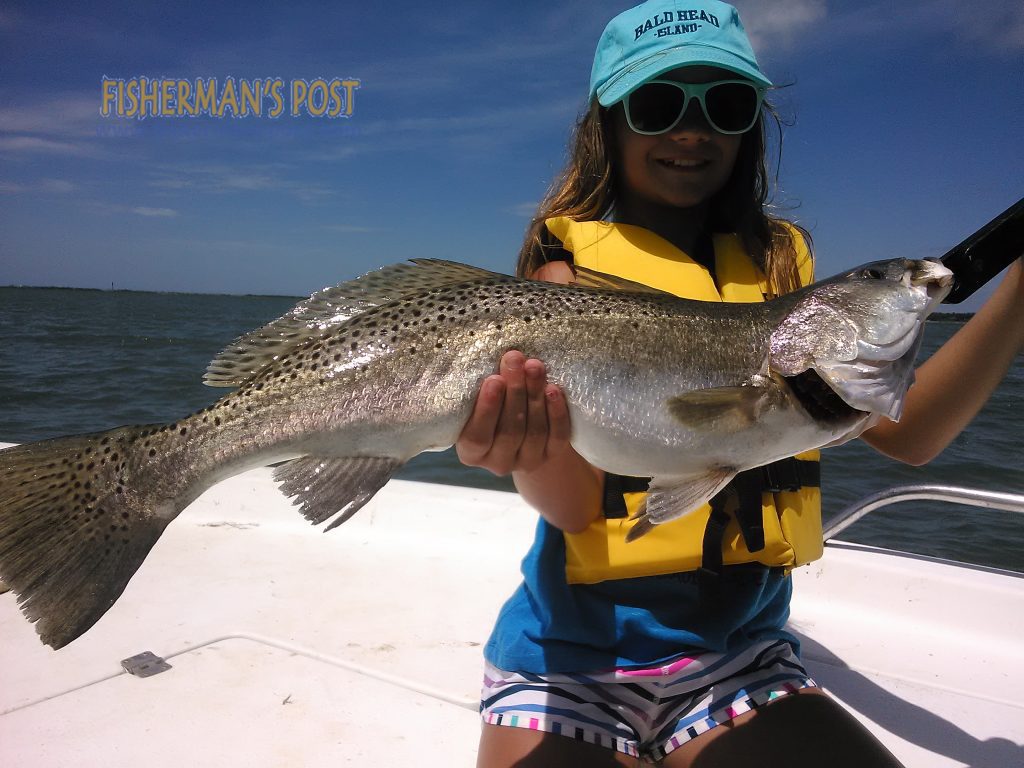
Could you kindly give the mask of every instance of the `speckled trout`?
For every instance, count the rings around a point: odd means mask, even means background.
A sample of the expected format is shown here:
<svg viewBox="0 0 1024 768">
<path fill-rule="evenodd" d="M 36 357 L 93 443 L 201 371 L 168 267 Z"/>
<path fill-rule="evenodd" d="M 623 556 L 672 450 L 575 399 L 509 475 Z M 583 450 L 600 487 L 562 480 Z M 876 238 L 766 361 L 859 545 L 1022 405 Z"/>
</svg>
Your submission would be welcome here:
<svg viewBox="0 0 1024 768">
<path fill-rule="evenodd" d="M 280 462 L 274 477 L 312 523 L 338 525 L 370 500 L 402 464 L 421 452 L 453 445 L 472 409 L 480 385 L 510 348 L 545 361 L 550 381 L 562 387 L 570 411 L 573 447 L 595 466 L 618 474 L 653 477 L 647 505 L 634 523 L 637 532 L 696 510 L 742 470 L 852 438 L 880 418 L 898 419 L 926 318 L 950 288 L 953 273 L 936 262 L 895 260 L 868 265 L 764 303 L 736 304 L 690 301 L 600 273 L 578 270 L 578 284 L 566 286 L 520 279 L 450 262 L 424 260 L 394 265 L 312 295 L 283 317 L 235 341 L 208 366 L 205 383 L 234 389 L 215 404 L 170 424 L 134 426 L 16 446 L 0 452 L 0 577 L 13 589 L 44 642 L 58 649 L 83 633 L 116 601 L 166 526 L 208 487 L 249 468 Z"/>
</svg>

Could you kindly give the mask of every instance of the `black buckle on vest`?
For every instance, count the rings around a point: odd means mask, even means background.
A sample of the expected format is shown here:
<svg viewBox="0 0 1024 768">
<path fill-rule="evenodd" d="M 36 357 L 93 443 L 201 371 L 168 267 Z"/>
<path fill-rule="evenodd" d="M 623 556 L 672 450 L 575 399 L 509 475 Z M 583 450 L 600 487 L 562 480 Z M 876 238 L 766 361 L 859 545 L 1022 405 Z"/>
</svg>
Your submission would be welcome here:
<svg viewBox="0 0 1024 768">
<path fill-rule="evenodd" d="M 765 548 L 762 500 L 763 480 L 760 472 L 756 470 L 748 470 L 737 474 L 730 483 L 737 496 L 737 506 L 735 515 L 740 527 L 747 549 L 751 552 L 756 552 Z"/>
<path fill-rule="evenodd" d="M 802 486 L 798 460 L 793 458 L 787 458 L 761 467 L 763 490 L 772 493 L 797 491 Z"/>
<path fill-rule="evenodd" d="M 603 496 L 603 508 L 604 516 L 609 519 L 624 518 L 628 515 L 624 497 L 624 493 L 646 492 L 649 487 L 650 478 L 644 478 L 616 475 L 612 473 L 605 473 Z"/>
<path fill-rule="evenodd" d="M 724 534 L 730 518 L 725 509 L 727 488 L 710 500 L 711 513 L 705 531 L 702 544 L 703 553 L 701 567 L 697 570 L 701 601 L 706 604 L 718 597 L 720 586 L 719 579 L 722 573 L 723 563 L 722 545 Z"/>
</svg>

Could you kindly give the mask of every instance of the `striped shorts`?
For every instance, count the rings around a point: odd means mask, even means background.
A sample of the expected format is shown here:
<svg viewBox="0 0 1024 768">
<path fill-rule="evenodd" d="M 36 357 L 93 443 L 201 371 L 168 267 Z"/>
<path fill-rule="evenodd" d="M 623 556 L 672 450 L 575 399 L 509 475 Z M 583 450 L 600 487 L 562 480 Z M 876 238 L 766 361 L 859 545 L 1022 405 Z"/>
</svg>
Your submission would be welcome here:
<svg viewBox="0 0 1024 768">
<path fill-rule="evenodd" d="M 541 730 L 604 746 L 635 757 L 659 760 L 691 739 L 726 721 L 796 690 L 815 685 L 796 656 L 791 644 L 783 639 L 762 642 L 738 653 L 709 653 L 677 657 L 651 669 L 625 668 L 591 674 L 534 674 L 523 672 L 507 672 L 486 664 L 480 715 L 487 724 Z"/>
</svg>

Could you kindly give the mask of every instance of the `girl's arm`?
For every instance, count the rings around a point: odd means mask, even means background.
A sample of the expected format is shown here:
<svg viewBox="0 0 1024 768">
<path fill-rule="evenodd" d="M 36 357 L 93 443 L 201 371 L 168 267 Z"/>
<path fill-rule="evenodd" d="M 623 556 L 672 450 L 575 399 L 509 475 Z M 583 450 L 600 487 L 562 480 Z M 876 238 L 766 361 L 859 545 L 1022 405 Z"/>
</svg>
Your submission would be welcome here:
<svg viewBox="0 0 1024 768">
<path fill-rule="evenodd" d="M 909 464 L 921 465 L 936 457 L 969 423 L 989 398 L 1024 345 L 1024 268 L 1019 258 L 1010 268 L 999 286 L 987 302 L 959 331 L 916 371 L 916 379 L 907 396 L 900 422 L 883 421 L 863 434 L 862 438 L 879 452 Z"/>
<path fill-rule="evenodd" d="M 464 464 L 486 468 L 499 476 L 511 473 L 519 493 L 552 525 L 570 532 L 581 532 L 600 514 L 604 474 L 585 461 L 570 445 L 570 422 L 564 395 L 558 387 L 547 382 L 543 363 L 535 359 L 527 360 L 521 352 L 512 350 L 503 355 L 498 373 L 485 379 L 473 411 L 456 444 L 457 455 Z M 566 263 L 552 262 L 541 267 L 532 277 L 563 283 L 569 283 L 574 276 Z"/>
</svg>

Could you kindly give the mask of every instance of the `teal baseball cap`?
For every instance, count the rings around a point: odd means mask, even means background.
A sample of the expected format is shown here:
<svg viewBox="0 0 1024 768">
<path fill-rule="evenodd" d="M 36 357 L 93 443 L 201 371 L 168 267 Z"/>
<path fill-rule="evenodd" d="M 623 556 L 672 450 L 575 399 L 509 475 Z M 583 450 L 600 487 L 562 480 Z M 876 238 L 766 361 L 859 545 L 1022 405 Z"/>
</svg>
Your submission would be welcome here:
<svg viewBox="0 0 1024 768">
<path fill-rule="evenodd" d="M 598 43 L 591 76 L 589 99 L 596 97 L 602 106 L 608 107 L 618 102 L 645 82 L 678 67 L 702 65 L 724 68 L 765 87 L 771 86 L 771 82 L 760 69 L 736 8 L 718 0 L 693 0 L 689 2 L 673 2 L 669 0 L 649 0 L 620 14 L 608 23 Z"/>
</svg>

